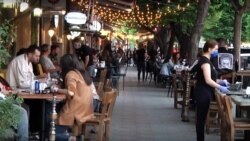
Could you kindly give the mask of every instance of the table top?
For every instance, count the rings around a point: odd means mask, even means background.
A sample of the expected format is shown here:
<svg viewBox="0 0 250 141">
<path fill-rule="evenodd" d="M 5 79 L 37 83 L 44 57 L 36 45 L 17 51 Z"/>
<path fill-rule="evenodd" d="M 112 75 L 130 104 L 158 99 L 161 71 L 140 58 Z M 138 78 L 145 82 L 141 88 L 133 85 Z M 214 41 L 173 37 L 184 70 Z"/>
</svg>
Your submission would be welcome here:
<svg viewBox="0 0 250 141">
<path fill-rule="evenodd" d="M 237 72 L 236 75 L 239 75 L 250 76 L 250 70 L 241 70 Z"/>
<path fill-rule="evenodd" d="M 237 105 L 240 106 L 244 106 L 245 107 L 250 106 L 250 98 L 243 98 L 243 96 L 239 96 L 233 95 L 231 97 L 233 102 Z"/>
<path fill-rule="evenodd" d="M 18 96 L 22 97 L 24 99 L 36 99 L 40 100 L 38 99 L 43 100 L 51 100 L 53 99 L 53 95 L 52 93 L 46 94 L 33 94 L 22 92 L 17 94 L 19 95 Z M 54 95 L 56 96 L 56 100 L 63 100 L 67 97 L 63 94 L 55 93 Z"/>
<path fill-rule="evenodd" d="M 227 92 L 227 95 L 237 95 L 241 96 L 246 94 L 246 90 L 244 89 L 243 89 L 239 91 L 231 91 Z"/>
</svg>

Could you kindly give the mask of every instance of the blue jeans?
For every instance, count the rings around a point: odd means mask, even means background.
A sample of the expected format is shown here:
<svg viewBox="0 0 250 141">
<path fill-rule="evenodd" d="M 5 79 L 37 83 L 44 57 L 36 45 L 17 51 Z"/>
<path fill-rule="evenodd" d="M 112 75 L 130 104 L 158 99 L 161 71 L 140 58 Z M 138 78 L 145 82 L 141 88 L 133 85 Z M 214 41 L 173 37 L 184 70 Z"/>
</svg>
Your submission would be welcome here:
<svg viewBox="0 0 250 141">
<path fill-rule="evenodd" d="M 98 113 L 102 112 L 100 110 L 100 107 L 101 101 L 97 99 L 93 99 L 93 102 L 94 112 Z"/>
<path fill-rule="evenodd" d="M 96 71 L 95 73 L 96 66 L 94 65 L 89 66 L 87 67 L 87 71 L 88 71 L 90 76 L 93 78 L 97 77 L 96 76 Z"/>
<path fill-rule="evenodd" d="M 68 141 L 69 137 L 69 133 L 68 135 L 67 132 L 69 129 L 69 127 L 67 126 L 60 125 L 56 125 L 56 141 Z"/>
<path fill-rule="evenodd" d="M 67 131 L 71 130 L 70 129 L 70 127 L 69 126 L 61 125 L 56 125 L 56 141 L 68 141 L 70 136 L 69 137 L 69 133 Z M 81 136 L 77 136 L 76 139 L 78 141 L 82 141 L 82 140 Z"/>
<path fill-rule="evenodd" d="M 29 130 L 28 132 L 29 127 L 28 129 L 29 126 L 28 121 L 29 123 L 28 118 L 27 111 L 23 108 L 19 106 L 14 104 L 14 106 L 13 104 L 14 108 L 19 110 L 20 111 L 19 113 L 20 119 L 18 123 L 17 130 L 17 141 L 28 141 L 29 135 L 28 137 Z"/>
</svg>

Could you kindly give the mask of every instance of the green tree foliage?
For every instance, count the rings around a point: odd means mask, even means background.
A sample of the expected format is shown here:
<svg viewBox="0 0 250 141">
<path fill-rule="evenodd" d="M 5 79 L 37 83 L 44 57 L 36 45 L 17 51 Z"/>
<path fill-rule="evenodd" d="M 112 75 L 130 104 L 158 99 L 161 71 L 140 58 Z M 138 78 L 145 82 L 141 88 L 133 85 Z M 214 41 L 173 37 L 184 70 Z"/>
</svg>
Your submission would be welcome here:
<svg viewBox="0 0 250 141">
<path fill-rule="evenodd" d="M 233 32 L 234 12 L 230 3 L 225 1 L 220 1 L 222 2 L 212 2 L 209 10 L 209 14 L 205 24 L 205 27 L 202 36 L 206 39 L 211 39 L 222 38 L 220 37 L 225 38 L 231 41 L 232 41 L 233 33 Z"/>
<path fill-rule="evenodd" d="M 3 65 L 5 65 L 10 57 L 9 53 L 7 49 L 11 44 L 12 40 L 16 37 L 16 35 L 14 31 L 14 27 L 8 22 L 10 21 L 5 20 L 5 21 L 1 23 L 0 21 L 0 57 L 1 55 L 0 60 L 0 67 L 1 69 Z"/>
<path fill-rule="evenodd" d="M 232 6 L 230 2 L 228 1 L 222 1 L 218 2 L 216 1 L 212 1 L 209 11 L 209 14 L 205 24 L 205 27 L 202 36 L 206 39 L 214 39 L 222 37 L 223 38 L 227 39 L 231 42 L 233 42 L 234 22 L 234 11 Z M 245 13 L 242 20 L 243 20 L 242 29 L 242 41 L 245 42 L 249 42 L 250 40 L 250 15 L 249 13 Z"/>
<path fill-rule="evenodd" d="M 181 30 L 184 34 L 188 34 L 188 35 L 192 32 L 192 28 L 195 22 L 197 10 L 197 3 L 195 2 L 191 2 L 193 3 L 189 3 L 189 5 L 185 10 L 177 12 L 170 13 L 168 16 L 163 19 L 163 24 L 172 23 L 174 22 L 176 24 L 181 25 Z M 173 5 L 177 6 L 179 4 L 177 3 Z M 188 3 L 186 2 L 187 3 L 183 3 L 183 5 Z"/>
<path fill-rule="evenodd" d="M 243 17 L 242 32 L 242 41 L 245 42 L 250 42 L 250 13 L 246 13 L 246 15 L 245 13 Z"/>
</svg>

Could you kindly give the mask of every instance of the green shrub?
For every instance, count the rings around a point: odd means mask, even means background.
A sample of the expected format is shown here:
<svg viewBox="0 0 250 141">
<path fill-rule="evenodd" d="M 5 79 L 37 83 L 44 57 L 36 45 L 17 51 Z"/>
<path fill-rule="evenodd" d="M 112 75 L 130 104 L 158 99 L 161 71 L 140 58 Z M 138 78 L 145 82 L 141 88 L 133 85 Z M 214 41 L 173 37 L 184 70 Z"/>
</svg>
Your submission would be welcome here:
<svg viewBox="0 0 250 141">
<path fill-rule="evenodd" d="M 16 94 L 12 94 L 12 93 L 8 95 L 5 100 L 0 100 L 0 120 L 1 118 L 0 127 L 0 139 L 1 141 L 6 138 L 11 137 L 13 137 L 13 130 L 10 129 L 12 128 L 17 128 L 18 122 L 20 119 L 19 114 L 19 110 L 14 108 L 13 104 L 15 104 L 20 105 L 23 101 L 23 99 L 19 97 L 16 96 Z"/>
<path fill-rule="evenodd" d="M 6 65 L 7 62 L 8 64 L 8 60 L 10 57 L 10 53 L 9 55 L 8 49 L 10 46 L 12 42 L 16 37 L 16 36 L 13 25 L 11 24 L 10 24 L 8 20 L 3 21 L 5 22 L 0 22 L 0 57 L 1 55 L 0 60 L 0 69 L 5 65 Z"/>
</svg>

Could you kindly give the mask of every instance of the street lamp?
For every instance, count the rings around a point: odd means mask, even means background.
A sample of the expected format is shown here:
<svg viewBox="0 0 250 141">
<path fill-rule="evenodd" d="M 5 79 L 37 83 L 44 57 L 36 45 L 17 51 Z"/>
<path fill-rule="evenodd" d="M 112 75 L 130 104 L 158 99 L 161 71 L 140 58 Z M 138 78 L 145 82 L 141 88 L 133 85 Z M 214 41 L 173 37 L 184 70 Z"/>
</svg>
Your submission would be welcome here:
<svg viewBox="0 0 250 141">
<path fill-rule="evenodd" d="M 42 9 L 40 8 L 34 8 L 33 13 L 35 17 L 40 17 L 42 14 Z"/>
</svg>

